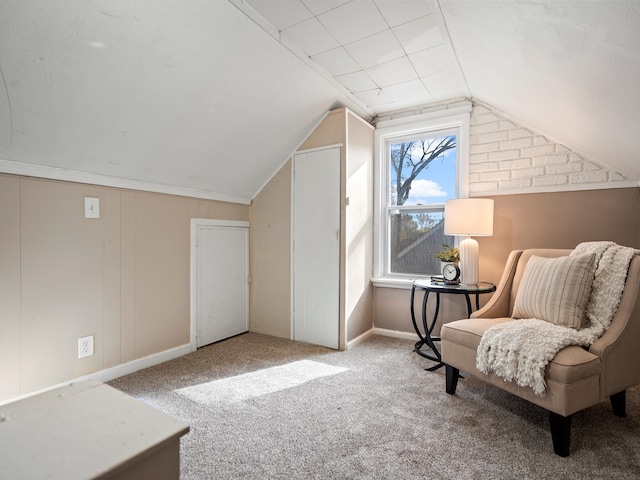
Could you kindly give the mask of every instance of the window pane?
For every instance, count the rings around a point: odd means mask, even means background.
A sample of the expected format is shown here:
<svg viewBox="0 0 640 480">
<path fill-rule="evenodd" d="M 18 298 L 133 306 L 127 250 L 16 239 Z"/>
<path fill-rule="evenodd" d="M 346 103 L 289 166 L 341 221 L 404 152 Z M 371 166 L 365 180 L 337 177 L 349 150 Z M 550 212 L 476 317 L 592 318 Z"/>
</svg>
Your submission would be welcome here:
<svg viewBox="0 0 640 480">
<path fill-rule="evenodd" d="M 440 273 L 440 262 L 435 255 L 445 244 L 454 246 L 454 237 L 444 235 L 443 205 L 447 199 L 456 198 L 457 166 L 457 135 L 437 131 L 434 133 L 399 139 L 388 144 L 389 193 L 387 206 L 420 206 L 425 208 L 394 210 L 388 210 L 389 274 L 408 274 L 431 275 Z"/>
<path fill-rule="evenodd" d="M 440 260 L 436 258 L 436 253 L 442 249 L 443 244 L 454 246 L 454 236 L 444 236 L 444 212 L 425 211 L 421 212 L 400 212 L 396 210 L 390 210 L 389 217 L 390 273 L 401 274 L 411 274 L 432 275 L 440 273 Z"/>
<path fill-rule="evenodd" d="M 457 154 L 456 150 L 457 138 L 455 134 L 446 136 L 426 137 L 389 144 L 389 194 L 388 205 L 418 205 L 443 204 L 445 200 L 456 197 L 456 174 Z"/>
</svg>

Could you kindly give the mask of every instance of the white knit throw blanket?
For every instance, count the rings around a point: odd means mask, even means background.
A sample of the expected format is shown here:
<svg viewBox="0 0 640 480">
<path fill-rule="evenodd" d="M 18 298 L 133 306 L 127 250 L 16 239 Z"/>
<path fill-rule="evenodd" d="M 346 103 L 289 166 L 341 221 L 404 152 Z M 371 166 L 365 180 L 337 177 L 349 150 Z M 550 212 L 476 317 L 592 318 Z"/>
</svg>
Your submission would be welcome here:
<svg viewBox="0 0 640 480">
<path fill-rule="evenodd" d="M 477 350 L 476 365 L 479 371 L 485 374 L 492 372 L 508 381 L 514 381 L 521 386 L 531 386 L 537 396 L 544 396 L 546 385 L 544 378 L 545 368 L 559 350 L 569 345 L 589 346 L 603 334 L 609 326 L 618 307 L 626 279 L 629 264 L 633 255 L 640 252 L 634 249 L 618 245 L 612 242 L 585 242 L 577 246 L 570 255 L 596 254 L 596 269 L 591 292 L 586 308 L 587 325 L 579 330 L 556 325 L 546 321 L 537 319 L 523 319 L 499 324 L 488 329 L 483 336 Z"/>
</svg>

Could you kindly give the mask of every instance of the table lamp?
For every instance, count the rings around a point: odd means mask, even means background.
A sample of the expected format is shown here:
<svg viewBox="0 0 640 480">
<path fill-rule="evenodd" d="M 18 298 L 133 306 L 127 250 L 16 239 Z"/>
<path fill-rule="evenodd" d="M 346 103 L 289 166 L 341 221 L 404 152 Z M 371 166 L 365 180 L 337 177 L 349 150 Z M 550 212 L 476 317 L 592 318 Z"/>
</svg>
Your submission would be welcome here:
<svg viewBox="0 0 640 480">
<path fill-rule="evenodd" d="M 445 224 L 444 231 L 445 235 L 463 235 L 467 237 L 459 244 L 460 256 L 461 284 L 477 284 L 479 270 L 478 266 L 479 248 L 478 242 L 470 236 L 493 236 L 493 213 L 494 203 L 493 199 L 467 198 L 449 200 L 445 202 Z"/>
</svg>

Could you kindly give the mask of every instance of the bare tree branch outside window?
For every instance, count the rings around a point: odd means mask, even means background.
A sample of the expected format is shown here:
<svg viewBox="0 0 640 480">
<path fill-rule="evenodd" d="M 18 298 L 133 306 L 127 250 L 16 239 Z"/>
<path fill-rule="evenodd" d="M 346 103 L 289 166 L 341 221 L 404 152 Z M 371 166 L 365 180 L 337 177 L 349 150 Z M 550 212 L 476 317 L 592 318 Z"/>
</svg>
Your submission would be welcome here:
<svg viewBox="0 0 640 480">
<path fill-rule="evenodd" d="M 412 183 L 425 168 L 435 159 L 443 156 L 445 152 L 456 147 L 456 136 L 447 136 L 438 138 L 396 144 L 391 146 L 391 166 L 394 171 L 396 182 L 395 187 L 396 201 L 395 205 L 403 205 L 409 197 Z"/>
</svg>

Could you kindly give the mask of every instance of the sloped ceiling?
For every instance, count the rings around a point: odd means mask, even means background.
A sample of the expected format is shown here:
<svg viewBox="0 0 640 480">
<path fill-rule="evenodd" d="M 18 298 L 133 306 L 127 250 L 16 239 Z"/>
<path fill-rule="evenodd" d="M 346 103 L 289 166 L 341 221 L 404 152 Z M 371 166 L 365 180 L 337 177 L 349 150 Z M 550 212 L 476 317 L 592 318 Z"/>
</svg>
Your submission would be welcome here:
<svg viewBox="0 0 640 480">
<path fill-rule="evenodd" d="M 197 194 L 202 191 L 225 194 L 227 199 L 250 199 L 330 107 L 350 101 L 341 93 L 226 0 L 97 0 L 2 0 L 0 6 L 0 159 L 191 189 Z"/>
<path fill-rule="evenodd" d="M 528 2 L 490 1 L 441 1 L 442 10 L 459 60 L 473 96 L 546 133 L 597 161 L 636 180 L 640 179 L 640 146 L 637 137 L 640 132 L 640 2 L 629 0 L 621 1 L 600 0 L 596 1 L 532 1 Z"/>
<path fill-rule="evenodd" d="M 21 165 L 60 169 L 180 188 L 195 195 L 248 202 L 330 108 L 345 105 L 368 120 L 382 115 L 463 97 L 474 97 L 631 178 L 640 179 L 640 148 L 636 140 L 640 125 L 640 2 L 620 1 L 322 0 L 2 0 L 0 10 L 0 171 L 15 173 Z"/>
</svg>

